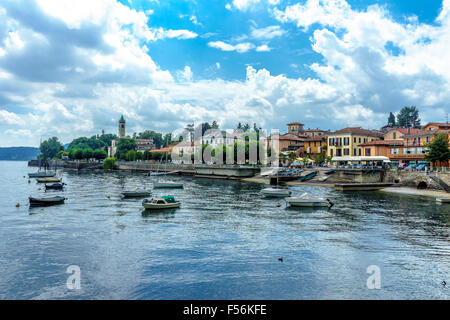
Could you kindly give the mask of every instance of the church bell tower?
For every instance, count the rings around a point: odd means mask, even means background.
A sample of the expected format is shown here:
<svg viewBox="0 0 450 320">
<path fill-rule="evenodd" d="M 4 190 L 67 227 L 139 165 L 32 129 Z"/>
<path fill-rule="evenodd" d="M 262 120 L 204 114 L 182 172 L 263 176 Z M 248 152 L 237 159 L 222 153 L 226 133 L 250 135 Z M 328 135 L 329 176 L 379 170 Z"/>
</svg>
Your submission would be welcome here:
<svg viewBox="0 0 450 320">
<path fill-rule="evenodd" d="M 119 138 L 124 138 L 126 135 L 126 126 L 125 128 L 126 122 L 123 116 L 124 115 L 122 115 L 119 121 Z"/>
</svg>

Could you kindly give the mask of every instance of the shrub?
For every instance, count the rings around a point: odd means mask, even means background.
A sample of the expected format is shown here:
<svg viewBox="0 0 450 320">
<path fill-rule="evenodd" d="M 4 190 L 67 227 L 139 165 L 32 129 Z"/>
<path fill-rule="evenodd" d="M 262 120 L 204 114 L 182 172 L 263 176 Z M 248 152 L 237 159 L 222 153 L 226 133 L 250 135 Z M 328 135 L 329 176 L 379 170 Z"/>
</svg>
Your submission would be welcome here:
<svg viewBox="0 0 450 320">
<path fill-rule="evenodd" d="M 106 170 L 110 170 L 115 168 L 116 158 L 113 158 L 109 157 L 105 159 L 103 164 L 103 168 Z"/>
</svg>

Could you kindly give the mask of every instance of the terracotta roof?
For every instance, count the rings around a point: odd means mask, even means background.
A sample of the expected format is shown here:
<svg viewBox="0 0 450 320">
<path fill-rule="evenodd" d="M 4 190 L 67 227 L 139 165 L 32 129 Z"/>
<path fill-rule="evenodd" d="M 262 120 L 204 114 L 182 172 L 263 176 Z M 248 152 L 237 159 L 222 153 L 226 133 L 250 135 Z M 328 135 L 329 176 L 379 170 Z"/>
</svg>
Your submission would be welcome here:
<svg viewBox="0 0 450 320">
<path fill-rule="evenodd" d="M 170 152 L 169 148 L 167 147 L 159 149 L 153 149 L 149 151 L 151 152 Z"/>
<path fill-rule="evenodd" d="M 289 125 L 298 125 L 303 126 L 304 124 L 297 122 L 293 122 L 291 123 L 286 124 Z"/>
<path fill-rule="evenodd" d="M 404 135 L 403 138 L 411 138 L 422 136 L 428 136 L 426 135 L 432 136 L 437 134 L 438 133 L 450 134 L 450 130 L 443 130 L 439 129 L 437 130 L 420 130 L 414 133 Z"/>
<path fill-rule="evenodd" d="M 404 140 L 374 140 L 376 141 L 367 142 L 359 145 L 362 146 L 366 146 L 381 145 L 385 145 L 389 146 L 393 145 L 397 146 L 401 146 L 404 144 L 403 141 Z"/>
<path fill-rule="evenodd" d="M 281 135 L 280 137 L 279 135 L 279 140 L 290 141 L 304 141 L 305 139 L 306 138 L 301 138 L 293 136 Z"/>
<path fill-rule="evenodd" d="M 318 129 L 319 128 L 313 129 L 307 128 L 309 129 L 305 129 L 304 131 L 309 132 L 327 132 L 326 130 Z"/>
<path fill-rule="evenodd" d="M 450 129 L 450 124 L 449 124 L 445 122 L 431 122 L 426 125 L 425 126 L 425 127 L 429 125 L 434 125 L 440 127 L 446 128 L 449 127 Z"/>
<path fill-rule="evenodd" d="M 327 137 L 325 136 L 315 136 L 313 137 L 309 137 L 304 139 L 304 141 L 327 141 Z"/>
<path fill-rule="evenodd" d="M 412 133 L 410 134 L 416 133 L 420 131 L 422 131 L 422 129 L 416 128 L 402 128 L 398 127 L 400 128 L 392 128 L 392 129 L 388 131 L 388 133 L 392 131 L 398 131 L 404 134 L 405 134 Z"/>
<path fill-rule="evenodd" d="M 384 134 L 378 131 L 364 129 L 360 127 L 347 127 L 330 133 L 331 137 L 332 135 L 343 134 L 351 134 L 355 135 L 368 136 L 379 137 L 383 135 Z"/>
</svg>

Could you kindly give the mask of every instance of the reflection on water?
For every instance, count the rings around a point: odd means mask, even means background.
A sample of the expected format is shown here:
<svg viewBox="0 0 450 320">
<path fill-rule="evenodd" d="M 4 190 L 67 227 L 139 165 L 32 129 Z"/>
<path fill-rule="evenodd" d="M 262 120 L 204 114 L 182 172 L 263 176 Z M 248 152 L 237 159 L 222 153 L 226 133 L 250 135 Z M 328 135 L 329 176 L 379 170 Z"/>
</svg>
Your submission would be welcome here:
<svg viewBox="0 0 450 320">
<path fill-rule="evenodd" d="M 307 186 L 292 186 L 295 196 L 305 192 L 332 200 L 335 205 L 331 208 L 286 208 L 285 200 L 260 197 L 263 185 L 234 181 L 203 179 L 187 177 L 157 177 L 185 183 L 183 189 L 152 189 L 153 178 L 137 173 L 62 173 L 66 188 L 62 193 L 68 198 L 62 206 L 28 208 L 28 195 L 57 195 L 59 191 L 46 191 L 33 181 L 29 184 L 23 176 L 34 170 L 22 162 L 0 162 L 0 175 L 3 186 L 9 186 L 0 195 L 2 210 L 0 228 L 0 299 L 43 299 L 351 299 L 415 299 L 426 298 L 449 299 L 449 290 L 441 285 L 442 280 L 449 280 L 450 254 L 449 234 L 450 206 L 414 197 L 371 192 L 357 193 L 342 193 L 330 188 Z M 151 190 L 154 197 L 170 194 L 181 201 L 181 208 L 163 211 L 144 211 L 141 199 L 122 199 L 120 192 L 135 188 Z M 66 289 L 66 268 L 71 265 L 79 265 L 82 276 L 82 289 L 73 291 Z M 367 290 L 368 265 L 377 265 L 381 268 L 382 290 Z"/>
</svg>

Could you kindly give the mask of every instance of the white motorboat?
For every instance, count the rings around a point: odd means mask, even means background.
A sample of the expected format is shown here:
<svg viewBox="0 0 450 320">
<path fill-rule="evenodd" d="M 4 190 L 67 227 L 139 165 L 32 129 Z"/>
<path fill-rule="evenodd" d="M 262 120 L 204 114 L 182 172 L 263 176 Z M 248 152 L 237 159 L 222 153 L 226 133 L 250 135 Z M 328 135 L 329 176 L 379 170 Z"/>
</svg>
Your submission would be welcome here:
<svg viewBox="0 0 450 320">
<path fill-rule="evenodd" d="M 326 181 L 329 177 L 330 176 L 323 176 L 318 179 L 318 180 L 322 182 Z"/>
<path fill-rule="evenodd" d="M 175 200 L 176 199 L 172 196 L 164 196 L 160 198 L 153 198 L 149 200 L 147 199 L 143 200 L 142 204 L 146 210 L 170 209 L 181 207 L 180 206 L 180 202 Z"/>
<path fill-rule="evenodd" d="M 316 197 L 312 197 L 308 196 L 306 193 L 298 197 L 289 197 L 285 198 L 285 200 L 290 206 L 297 207 L 330 207 L 334 205 L 329 199 L 327 199 Z"/>
<path fill-rule="evenodd" d="M 166 174 L 165 172 L 152 172 L 151 171 L 150 176 L 162 176 Z"/>
<path fill-rule="evenodd" d="M 183 188 L 183 184 L 182 183 L 178 183 L 170 181 L 160 182 L 162 181 L 154 181 L 153 184 L 154 188 Z"/>
<path fill-rule="evenodd" d="M 287 189 L 275 188 L 266 188 L 261 190 L 261 194 L 266 197 L 288 197 L 291 195 L 291 191 Z"/>
<path fill-rule="evenodd" d="M 150 196 L 150 192 L 149 191 L 136 189 L 136 190 L 127 191 L 123 191 L 121 194 L 122 196 L 128 198 L 135 197 L 145 197 Z"/>
</svg>

